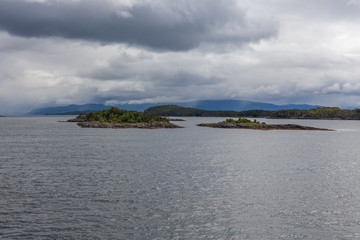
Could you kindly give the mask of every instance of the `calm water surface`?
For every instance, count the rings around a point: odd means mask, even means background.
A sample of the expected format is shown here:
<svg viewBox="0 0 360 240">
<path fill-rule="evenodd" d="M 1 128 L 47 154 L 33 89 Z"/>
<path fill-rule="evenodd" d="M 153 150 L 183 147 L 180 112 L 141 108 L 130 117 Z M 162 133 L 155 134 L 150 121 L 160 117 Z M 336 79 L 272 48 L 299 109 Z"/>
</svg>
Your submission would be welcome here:
<svg viewBox="0 0 360 240">
<path fill-rule="evenodd" d="M 175 122 L 187 128 L 181 129 L 81 129 L 73 123 L 58 123 L 70 117 L 57 116 L 53 117 L 9 117 L 0 119 L 0 239 L 360 239 L 360 121 L 278 120 L 263 120 L 269 123 L 299 123 L 303 125 L 332 128 L 338 130 L 333 132 L 309 131 L 267 131 L 201 128 L 194 125 L 201 122 L 217 122 L 225 118 L 186 118 L 187 122 Z"/>
</svg>

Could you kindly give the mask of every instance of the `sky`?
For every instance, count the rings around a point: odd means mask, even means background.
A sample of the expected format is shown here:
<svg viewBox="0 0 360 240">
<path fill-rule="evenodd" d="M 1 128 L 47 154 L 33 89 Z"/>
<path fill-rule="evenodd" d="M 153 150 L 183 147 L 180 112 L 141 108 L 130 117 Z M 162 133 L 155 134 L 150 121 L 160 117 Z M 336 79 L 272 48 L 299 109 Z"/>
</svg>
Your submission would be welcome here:
<svg viewBox="0 0 360 240">
<path fill-rule="evenodd" d="M 105 105 L 178 102 L 211 99 L 239 99 L 279 104 L 302 103 L 348 108 L 360 106 L 360 0 L 176 0 L 0 0 L 0 114 L 26 112 L 38 107 L 74 104 L 101 103 Z"/>
</svg>

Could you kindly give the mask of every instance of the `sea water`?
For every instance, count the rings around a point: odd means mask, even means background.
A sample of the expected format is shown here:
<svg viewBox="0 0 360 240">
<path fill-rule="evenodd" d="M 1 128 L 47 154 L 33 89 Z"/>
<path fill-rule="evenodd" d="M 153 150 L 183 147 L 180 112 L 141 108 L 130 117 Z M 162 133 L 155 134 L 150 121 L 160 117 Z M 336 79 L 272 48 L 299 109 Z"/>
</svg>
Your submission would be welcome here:
<svg viewBox="0 0 360 240">
<path fill-rule="evenodd" d="M 220 129 L 197 127 L 196 123 L 221 121 L 226 118 L 185 118 L 186 122 L 174 122 L 186 127 L 182 129 L 82 129 L 74 123 L 62 123 L 57 121 L 71 118 L 64 116 L 46 117 L 12 117 L 0 118 L 0 239 L 360 239 L 360 121 L 286 120 L 257 119 L 269 123 L 296 123 L 309 126 L 331 128 L 337 131 L 319 131 Z"/>
</svg>

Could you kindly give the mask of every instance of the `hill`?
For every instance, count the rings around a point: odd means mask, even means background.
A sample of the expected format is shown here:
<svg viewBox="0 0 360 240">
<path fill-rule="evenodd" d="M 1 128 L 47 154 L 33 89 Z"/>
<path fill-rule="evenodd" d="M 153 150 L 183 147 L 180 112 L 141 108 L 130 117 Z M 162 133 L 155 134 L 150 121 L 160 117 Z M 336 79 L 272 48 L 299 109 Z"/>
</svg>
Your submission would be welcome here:
<svg viewBox="0 0 360 240">
<path fill-rule="evenodd" d="M 287 110 L 271 111 L 267 117 L 270 118 L 274 118 L 295 119 L 319 119 L 342 120 L 360 120 L 360 109 L 348 110 L 350 109 L 341 109 L 337 107 L 323 107 L 325 108 L 320 108 L 305 110 L 291 109 L 293 110 Z"/>
<path fill-rule="evenodd" d="M 197 101 L 181 102 L 163 103 L 162 105 L 178 105 L 178 106 L 194 108 L 205 110 L 210 110 L 233 111 L 243 111 L 256 109 L 267 110 L 297 109 L 308 109 L 317 108 L 323 106 L 302 104 L 300 105 L 295 104 L 285 105 L 277 105 L 269 103 L 259 102 L 255 102 L 244 100 L 229 100 L 201 100 Z M 115 105 L 121 109 L 130 110 L 143 111 L 148 108 L 160 105 L 158 104 L 129 104 Z"/>
<path fill-rule="evenodd" d="M 230 111 L 215 111 L 199 109 L 194 108 L 184 107 L 176 105 L 163 105 L 161 106 L 151 107 L 145 110 L 144 113 L 152 114 L 157 114 L 163 116 L 186 116 L 217 117 L 238 117 L 242 116 L 242 112 Z M 264 110 L 260 110 L 261 114 L 263 114 Z"/>
<path fill-rule="evenodd" d="M 197 101 L 179 104 L 174 104 L 180 106 L 189 107 L 206 110 L 214 110 L 237 111 L 242 111 L 258 109 L 263 110 L 276 110 L 297 109 L 309 109 L 323 107 L 316 105 L 309 105 L 303 104 L 299 105 L 295 104 L 285 105 L 277 105 L 269 103 L 259 102 L 255 102 L 244 100 L 201 100 Z"/>
<path fill-rule="evenodd" d="M 214 117 L 249 117 L 272 118 L 295 119 L 330 119 L 353 120 L 360 120 L 360 109 L 356 109 L 352 110 L 342 109 L 335 107 L 328 107 L 305 110 L 294 109 L 273 111 L 257 110 L 251 110 L 238 112 L 236 111 L 212 111 L 193 108 L 187 108 L 175 105 L 165 105 L 161 106 L 148 108 L 143 112 L 148 113 L 152 113 L 157 114 L 163 116 L 191 116 Z"/>
</svg>

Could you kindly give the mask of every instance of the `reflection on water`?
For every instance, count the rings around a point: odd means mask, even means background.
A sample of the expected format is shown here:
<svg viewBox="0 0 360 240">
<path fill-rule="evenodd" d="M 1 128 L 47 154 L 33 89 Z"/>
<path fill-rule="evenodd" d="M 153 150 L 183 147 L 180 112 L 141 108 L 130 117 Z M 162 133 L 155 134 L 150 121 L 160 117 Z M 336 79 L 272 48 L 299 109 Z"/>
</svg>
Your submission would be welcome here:
<svg viewBox="0 0 360 240">
<path fill-rule="evenodd" d="M 175 122 L 187 127 L 183 129 L 82 129 L 71 123 L 58 123 L 57 121 L 68 117 L 20 117 L 0 119 L 0 238 L 17 239 L 50 239 L 54 238 L 83 239 L 293 239 L 360 239 L 360 150 L 358 146 L 360 139 L 360 121 L 261 120 L 270 123 L 298 123 L 304 125 L 337 129 L 333 132 L 301 131 L 260 131 L 240 129 L 217 129 L 196 127 L 195 123 L 220 121 L 225 118 L 186 118 L 187 122 Z"/>
</svg>

